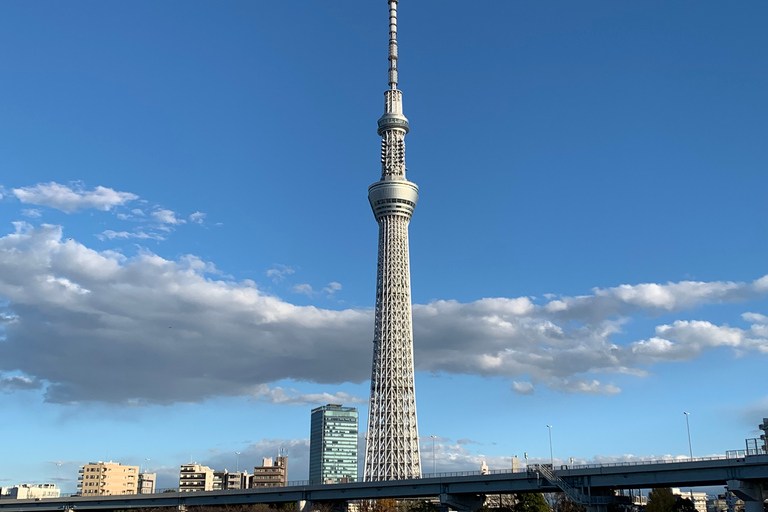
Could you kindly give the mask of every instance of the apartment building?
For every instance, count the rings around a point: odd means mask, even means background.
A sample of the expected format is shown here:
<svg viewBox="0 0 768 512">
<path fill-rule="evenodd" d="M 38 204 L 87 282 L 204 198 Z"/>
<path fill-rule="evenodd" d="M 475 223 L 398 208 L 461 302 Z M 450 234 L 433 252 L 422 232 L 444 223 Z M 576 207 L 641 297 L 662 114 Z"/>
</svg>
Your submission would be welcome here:
<svg viewBox="0 0 768 512">
<path fill-rule="evenodd" d="M 60 497 L 60 489 L 54 484 L 22 484 L 18 485 L 5 487 L 0 487 L 0 499 L 32 499 L 55 498 Z"/>
<path fill-rule="evenodd" d="M 155 492 L 156 484 L 156 473 L 148 473 L 147 472 L 139 474 L 138 494 L 152 494 Z"/>
<path fill-rule="evenodd" d="M 209 467 L 195 463 L 184 464 L 180 467 L 179 486 L 179 492 L 185 492 L 208 491 L 214 490 L 214 471 Z"/>
<path fill-rule="evenodd" d="M 281 487 L 287 485 L 287 457 L 283 456 L 279 456 L 275 459 L 269 458 L 263 458 L 263 465 L 254 467 L 254 472 L 251 478 L 251 488 L 272 487 Z"/>
<path fill-rule="evenodd" d="M 225 490 L 246 489 L 248 486 L 250 475 L 246 472 L 229 472 L 226 470 L 222 471 L 214 471 L 213 490 Z"/>
<path fill-rule="evenodd" d="M 119 463 L 98 461 L 81 466 L 78 477 L 78 494 L 85 496 L 104 495 L 115 495 L 138 494 L 139 466 L 125 466 Z"/>
</svg>

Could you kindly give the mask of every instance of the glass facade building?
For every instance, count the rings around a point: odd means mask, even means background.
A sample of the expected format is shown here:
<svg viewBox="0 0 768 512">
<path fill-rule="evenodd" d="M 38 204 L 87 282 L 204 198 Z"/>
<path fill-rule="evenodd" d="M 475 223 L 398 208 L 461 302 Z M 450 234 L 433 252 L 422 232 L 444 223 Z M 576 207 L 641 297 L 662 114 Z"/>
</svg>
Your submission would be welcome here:
<svg viewBox="0 0 768 512">
<path fill-rule="evenodd" d="M 358 461 L 357 457 L 358 435 L 358 413 L 357 408 L 333 404 L 329 404 L 312 410 L 311 415 L 310 458 L 309 477 L 310 483 L 315 484 L 357 482 Z"/>
</svg>

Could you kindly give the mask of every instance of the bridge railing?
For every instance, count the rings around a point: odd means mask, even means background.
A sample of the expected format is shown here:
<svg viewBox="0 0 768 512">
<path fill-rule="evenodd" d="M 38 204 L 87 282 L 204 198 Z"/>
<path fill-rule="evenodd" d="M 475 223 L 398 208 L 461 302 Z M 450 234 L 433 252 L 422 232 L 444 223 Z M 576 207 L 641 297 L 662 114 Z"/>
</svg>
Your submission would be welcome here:
<svg viewBox="0 0 768 512">
<path fill-rule="evenodd" d="M 563 466 L 560 469 L 591 469 L 603 467 L 620 467 L 644 465 L 655 464 L 662 464 L 679 463 L 703 461 L 709 461 L 722 460 L 730 457 L 724 456 L 715 456 L 690 458 L 666 459 L 656 459 L 640 461 L 631 461 L 611 463 L 591 464 L 587 464 Z"/>
<path fill-rule="evenodd" d="M 592 469 L 604 467 L 626 467 L 656 464 L 666 464 L 705 461 L 713 461 L 727 459 L 737 459 L 752 455 L 766 454 L 758 450 L 731 450 L 722 456 L 717 456 L 677 459 L 659 459 L 596 464 L 562 465 L 555 471 L 582 469 Z M 531 464 L 527 466 L 523 465 L 516 469 L 507 469 L 480 471 L 464 471 L 433 473 L 422 473 L 422 479 L 459 477 L 518 473 L 524 473 L 528 471 L 528 467 L 536 467 L 537 465 Z M 300 480 L 287 482 L 287 487 L 294 487 L 311 485 L 309 480 Z M 178 488 L 157 488 L 153 494 L 172 493 L 187 494 L 178 492 Z M 257 490 L 255 489 L 232 489 L 216 492 L 231 493 L 240 492 L 244 490 Z M 62 497 L 76 497 L 80 494 L 62 495 Z M 320 485 L 338 485 L 336 484 L 316 484 Z M 266 487 L 262 489 L 272 489 Z"/>
</svg>

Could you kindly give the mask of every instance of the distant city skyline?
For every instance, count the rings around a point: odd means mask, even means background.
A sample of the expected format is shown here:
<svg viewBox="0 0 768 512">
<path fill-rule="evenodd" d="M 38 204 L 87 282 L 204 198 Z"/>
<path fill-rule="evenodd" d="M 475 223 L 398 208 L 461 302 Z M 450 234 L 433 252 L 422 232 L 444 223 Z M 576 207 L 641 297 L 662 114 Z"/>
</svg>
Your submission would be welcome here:
<svg viewBox="0 0 768 512">
<path fill-rule="evenodd" d="M 366 419 L 375 288 L 376 234 L 365 192 L 379 169 L 375 119 L 381 116 L 382 63 L 386 56 L 386 2 L 206 3 L 133 1 L 129 4 L 6 0 L 0 4 L 4 91 L 0 103 L 0 436 L 7 440 L 0 466 L 0 485 L 59 483 L 63 493 L 75 492 L 78 467 L 92 460 L 113 460 L 157 473 L 157 488 L 176 487 L 180 465 L 193 461 L 221 470 L 253 467 L 285 450 L 289 481 L 308 478 L 311 409 L 331 402 L 356 407 Z M 732 5 L 706 0 L 695 5 L 663 2 L 524 3 L 400 1 L 401 86 L 407 95 L 409 177 L 426 192 L 409 227 L 418 421 L 423 467 L 442 471 L 508 468 L 514 455 L 538 462 L 585 461 L 714 455 L 742 448 L 768 410 L 765 369 L 768 358 L 768 218 L 766 214 L 768 109 L 767 3 L 751 0 Z"/>
</svg>

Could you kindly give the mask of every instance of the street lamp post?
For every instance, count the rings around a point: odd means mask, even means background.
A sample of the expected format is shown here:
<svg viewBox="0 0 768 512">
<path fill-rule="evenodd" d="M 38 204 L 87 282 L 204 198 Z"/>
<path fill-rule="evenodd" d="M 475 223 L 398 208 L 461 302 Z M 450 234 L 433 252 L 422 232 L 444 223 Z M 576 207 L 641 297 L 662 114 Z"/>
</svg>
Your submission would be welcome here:
<svg viewBox="0 0 768 512">
<path fill-rule="evenodd" d="M 437 436 L 433 435 L 431 435 L 432 443 L 432 448 L 433 468 L 433 477 L 436 476 L 436 468 L 435 447 L 435 440 Z"/>
<path fill-rule="evenodd" d="M 241 453 L 240 451 L 237 451 L 235 452 L 236 456 L 236 472 L 239 472 L 239 457 Z"/>
<path fill-rule="evenodd" d="M 683 414 L 685 415 L 686 421 L 687 431 L 688 437 L 689 451 L 690 459 L 693 460 L 692 449 L 691 438 L 689 420 L 689 412 L 684 412 Z"/>
<path fill-rule="evenodd" d="M 548 424 L 547 426 L 549 433 L 550 456 L 552 469 L 554 470 L 553 456 L 552 441 L 552 430 L 551 432 L 552 427 L 553 426 Z"/>
</svg>

